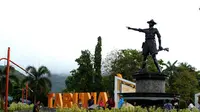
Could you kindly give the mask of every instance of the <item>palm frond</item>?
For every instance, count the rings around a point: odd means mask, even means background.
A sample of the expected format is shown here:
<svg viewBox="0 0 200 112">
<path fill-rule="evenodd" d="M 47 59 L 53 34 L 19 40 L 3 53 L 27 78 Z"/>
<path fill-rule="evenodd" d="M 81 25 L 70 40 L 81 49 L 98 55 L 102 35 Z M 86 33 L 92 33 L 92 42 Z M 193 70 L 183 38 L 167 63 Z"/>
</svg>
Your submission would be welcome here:
<svg viewBox="0 0 200 112">
<path fill-rule="evenodd" d="M 169 68 L 168 64 L 164 63 L 162 65 L 166 66 L 166 68 Z"/>
<path fill-rule="evenodd" d="M 6 83 L 6 78 L 5 77 L 3 78 L 2 79 L 0 83 L 0 88 L 1 92 L 0 90 L 1 93 L 5 93 Z M 9 83 L 9 93 L 12 92 L 13 88 L 13 85 L 11 81 L 9 81 L 8 85 Z"/>
<path fill-rule="evenodd" d="M 175 66 L 175 65 L 178 61 L 177 59 L 172 65 Z"/>
<path fill-rule="evenodd" d="M 51 75 L 51 74 L 47 67 L 45 66 L 41 66 L 41 68 L 40 66 L 38 70 L 39 76 L 40 77 L 46 74 L 49 78 Z"/>
<path fill-rule="evenodd" d="M 170 61 L 167 62 L 167 63 L 170 68 L 172 65 Z"/>
<path fill-rule="evenodd" d="M 26 70 L 36 77 L 37 77 L 38 74 L 36 68 L 33 66 L 28 66 L 26 69 Z M 29 75 L 30 75 L 30 74 L 29 73 Z"/>
<path fill-rule="evenodd" d="M 18 77 L 14 75 L 10 75 L 9 77 L 10 81 L 16 83 L 18 85 L 19 85 L 19 81 Z"/>
<path fill-rule="evenodd" d="M 29 82 L 27 83 L 32 84 L 30 83 L 34 81 L 33 77 L 27 76 L 29 77 L 24 77 L 26 78 L 22 80 L 21 85 L 22 87 L 25 86 L 26 83 Z"/>
<path fill-rule="evenodd" d="M 1 68 L 0 71 L 0 75 L 1 75 L 5 74 L 3 72 L 3 68 Z"/>
<path fill-rule="evenodd" d="M 49 79 L 45 77 L 41 78 L 38 82 L 38 90 L 39 88 L 41 92 L 47 93 L 51 88 L 51 83 Z"/>
<path fill-rule="evenodd" d="M 2 69 L 2 73 L 5 75 L 7 71 L 7 66 L 6 66 Z M 13 66 L 10 66 L 9 70 L 10 68 L 10 73 L 12 73 L 16 70 L 15 69 Z"/>
<path fill-rule="evenodd" d="M 34 92 L 37 92 L 36 88 L 37 90 L 37 87 L 38 81 L 34 80 L 32 80 L 28 82 L 29 86 L 33 91 L 34 89 Z"/>
<path fill-rule="evenodd" d="M 1 79 L 0 85 L 1 83 L 0 88 L 1 92 L 5 92 L 5 89 L 6 79 L 7 78 L 3 77 Z"/>
<path fill-rule="evenodd" d="M 46 86 L 47 84 L 47 87 L 51 88 L 52 86 L 52 84 L 50 80 L 46 77 L 43 77 L 39 79 L 39 83 L 41 81 L 45 83 Z"/>
<path fill-rule="evenodd" d="M 9 93 L 13 93 L 12 92 L 14 88 L 12 87 L 14 87 L 12 82 L 9 80 Z"/>
</svg>

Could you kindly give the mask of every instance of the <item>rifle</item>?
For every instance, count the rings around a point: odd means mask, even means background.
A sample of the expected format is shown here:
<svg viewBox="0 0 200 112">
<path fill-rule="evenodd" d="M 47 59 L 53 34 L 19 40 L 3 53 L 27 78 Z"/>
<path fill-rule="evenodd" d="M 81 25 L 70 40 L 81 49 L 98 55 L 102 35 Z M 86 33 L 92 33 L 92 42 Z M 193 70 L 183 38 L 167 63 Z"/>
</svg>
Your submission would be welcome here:
<svg viewBox="0 0 200 112">
<path fill-rule="evenodd" d="M 159 52 L 160 51 L 165 51 L 169 52 L 169 48 L 164 48 L 156 50 Z"/>
</svg>

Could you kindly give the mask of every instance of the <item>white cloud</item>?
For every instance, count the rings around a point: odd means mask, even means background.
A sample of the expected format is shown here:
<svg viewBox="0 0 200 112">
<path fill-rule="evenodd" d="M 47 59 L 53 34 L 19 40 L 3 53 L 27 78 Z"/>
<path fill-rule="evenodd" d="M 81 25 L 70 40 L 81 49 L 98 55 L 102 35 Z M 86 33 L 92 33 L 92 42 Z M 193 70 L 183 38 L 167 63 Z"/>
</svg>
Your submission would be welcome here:
<svg viewBox="0 0 200 112">
<path fill-rule="evenodd" d="M 163 52 L 158 55 L 158 58 L 162 58 L 167 61 L 170 60 L 176 60 L 185 61 L 200 69 L 199 61 L 198 44 L 200 35 L 198 32 L 200 24 L 200 10 L 199 12 L 200 0 L 189 1 L 191 0 L 171 0 L 165 1 L 155 0 L 151 1 L 147 0 L 129 0 L 125 1 L 107 0 L 96 1 L 90 0 L 57 1 L 49 0 L 42 0 L 30 1 L 22 0 L 16 1 L 0 1 L 0 38 L 1 36 L 0 52 L 1 56 L 6 56 L 6 50 L 9 45 L 11 48 L 11 58 L 21 65 L 25 67 L 29 65 L 39 66 L 41 65 L 45 65 L 50 68 L 53 72 L 66 72 L 76 67 L 76 64 L 74 60 L 80 56 L 80 50 L 89 49 L 93 54 L 97 39 L 98 36 L 102 36 L 103 46 L 103 54 L 104 58 L 107 53 L 115 48 L 126 48 L 141 49 L 141 44 L 144 39 L 144 35 L 137 32 L 127 30 L 125 26 L 140 27 L 142 28 L 147 27 L 146 21 L 153 18 L 159 25 L 155 26 L 159 29 L 162 36 L 162 40 L 163 46 L 170 47 L 170 53 L 165 53 Z"/>
</svg>

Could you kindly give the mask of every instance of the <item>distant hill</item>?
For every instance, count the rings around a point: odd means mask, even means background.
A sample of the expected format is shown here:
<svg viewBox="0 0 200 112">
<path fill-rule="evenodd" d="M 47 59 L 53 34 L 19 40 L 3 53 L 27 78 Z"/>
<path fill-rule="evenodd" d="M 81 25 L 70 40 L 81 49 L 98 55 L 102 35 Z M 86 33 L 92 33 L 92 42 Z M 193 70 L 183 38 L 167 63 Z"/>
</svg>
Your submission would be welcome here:
<svg viewBox="0 0 200 112">
<path fill-rule="evenodd" d="M 55 92 L 54 93 L 58 92 L 62 92 L 63 89 L 65 89 L 65 81 L 68 75 L 64 75 L 52 74 L 52 76 L 48 79 L 50 79 L 52 83 L 52 87 L 51 92 Z"/>
<path fill-rule="evenodd" d="M 63 89 L 65 89 L 65 81 L 68 75 L 53 74 L 52 73 L 51 77 L 49 77 L 50 80 L 52 84 L 51 92 L 56 92 L 54 93 L 58 92 L 62 92 Z M 13 74 L 14 75 L 15 75 L 22 81 L 26 76 L 18 71 L 19 70 L 15 70 Z M 4 66 L 0 65 L 0 69 L 3 69 Z"/>
<path fill-rule="evenodd" d="M 17 70 L 16 69 L 13 73 L 13 75 L 15 75 L 20 79 L 18 80 L 23 80 L 25 77 L 25 75 L 21 73 Z M 0 69 L 3 69 L 5 67 L 1 65 L 0 64 Z"/>
</svg>

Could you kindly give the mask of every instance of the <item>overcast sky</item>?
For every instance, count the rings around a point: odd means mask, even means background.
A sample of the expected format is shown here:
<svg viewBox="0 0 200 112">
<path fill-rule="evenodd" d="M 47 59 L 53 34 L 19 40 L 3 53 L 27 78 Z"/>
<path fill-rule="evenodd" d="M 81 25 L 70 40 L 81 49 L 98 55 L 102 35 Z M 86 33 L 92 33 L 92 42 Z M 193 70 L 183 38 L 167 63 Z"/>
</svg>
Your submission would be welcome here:
<svg viewBox="0 0 200 112">
<path fill-rule="evenodd" d="M 67 73 L 78 66 L 74 60 L 80 56 L 82 50 L 89 49 L 93 55 L 98 36 L 102 36 L 102 54 L 104 59 L 110 51 L 117 49 L 124 49 L 128 48 L 141 50 L 141 45 L 144 40 L 144 34 L 126 29 L 126 26 L 138 28 L 148 28 L 147 20 L 153 19 L 158 23 L 156 26 L 160 32 L 162 41 L 162 47 L 170 47 L 170 52 L 160 52 L 157 57 L 166 61 L 172 61 L 179 60 L 179 62 L 187 62 L 200 70 L 200 10 L 199 11 L 200 4 L 200 0 L 122 0 L 45 0 L 15 0 L 7 1 L 0 1 L 0 38 L 1 42 L 0 47 L 0 57 L 6 57 L 7 47 L 11 47 L 11 60 L 12 60 L 25 68 L 29 65 L 32 65 L 36 67 L 43 65 L 47 66 L 53 73 Z M 3 60 L 0 64 L 7 64 Z"/>
</svg>

